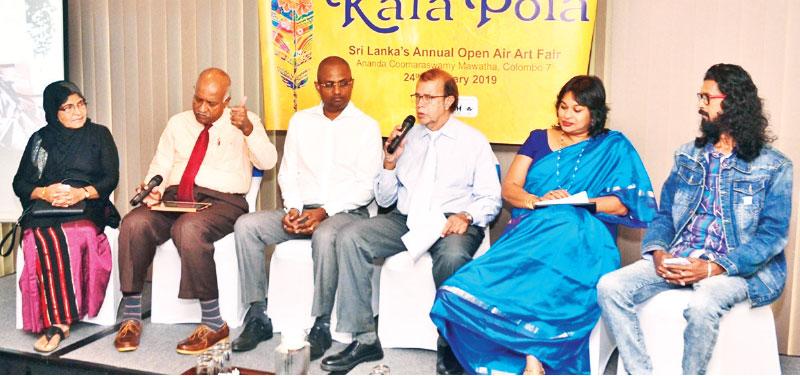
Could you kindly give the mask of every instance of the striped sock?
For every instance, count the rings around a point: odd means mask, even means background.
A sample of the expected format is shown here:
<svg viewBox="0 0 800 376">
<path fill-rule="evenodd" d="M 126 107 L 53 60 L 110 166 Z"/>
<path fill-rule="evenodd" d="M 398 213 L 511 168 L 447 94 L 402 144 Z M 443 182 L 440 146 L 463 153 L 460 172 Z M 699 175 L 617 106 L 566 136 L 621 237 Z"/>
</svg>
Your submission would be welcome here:
<svg viewBox="0 0 800 376">
<path fill-rule="evenodd" d="M 224 321 L 222 320 L 219 308 L 219 304 L 218 299 L 212 299 L 210 300 L 200 300 L 202 315 L 201 323 L 208 326 L 215 331 L 217 331 L 224 325 Z"/>
<path fill-rule="evenodd" d="M 142 298 L 142 293 L 134 293 L 132 294 L 124 294 L 122 303 L 123 307 L 123 314 L 122 321 L 131 319 L 136 320 L 142 322 L 142 306 L 141 302 Z"/>
</svg>

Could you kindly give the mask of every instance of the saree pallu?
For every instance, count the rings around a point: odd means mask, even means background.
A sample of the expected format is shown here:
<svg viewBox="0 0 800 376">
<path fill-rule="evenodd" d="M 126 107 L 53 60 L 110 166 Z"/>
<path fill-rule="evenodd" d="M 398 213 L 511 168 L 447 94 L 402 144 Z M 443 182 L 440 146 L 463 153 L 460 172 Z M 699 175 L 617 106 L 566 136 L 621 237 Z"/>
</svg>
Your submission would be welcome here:
<svg viewBox="0 0 800 376">
<path fill-rule="evenodd" d="M 515 209 L 503 235 L 483 256 L 465 265 L 438 290 L 430 316 L 467 372 L 478 374 L 497 372 L 519 373 L 525 368 L 525 354 L 535 355 L 542 363 L 548 374 L 582 374 L 589 373 L 588 338 L 601 313 L 596 300 L 596 284 L 601 276 L 619 267 L 619 253 L 612 234 L 615 224 L 643 228 L 655 215 L 655 201 L 650 181 L 638 155 L 628 140 L 620 133 L 612 131 L 547 155 L 532 165 L 526 178 L 525 190 L 539 196 L 555 189 L 566 188 L 572 195 L 585 190 L 590 197 L 615 195 L 630 210 L 626 216 L 615 216 L 602 213 L 593 214 L 584 209 L 563 205 L 533 210 Z"/>
<path fill-rule="evenodd" d="M 77 220 L 50 227 L 36 227 L 25 229 L 23 237 L 23 247 L 24 267 L 21 271 L 19 285 L 22 296 L 22 307 L 23 329 L 30 332 L 37 333 L 55 324 L 71 324 L 86 316 L 92 317 L 96 316 L 102 305 L 111 270 L 111 253 L 110 246 L 105 234 L 89 220 Z"/>
</svg>

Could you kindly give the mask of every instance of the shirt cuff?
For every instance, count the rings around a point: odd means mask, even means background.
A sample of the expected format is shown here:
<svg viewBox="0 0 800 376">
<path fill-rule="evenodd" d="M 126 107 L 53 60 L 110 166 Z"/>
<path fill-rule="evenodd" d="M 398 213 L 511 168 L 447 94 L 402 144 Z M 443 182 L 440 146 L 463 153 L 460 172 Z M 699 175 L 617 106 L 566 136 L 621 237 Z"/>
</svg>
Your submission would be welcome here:
<svg viewBox="0 0 800 376">
<path fill-rule="evenodd" d="M 334 204 L 325 204 L 327 205 L 322 205 L 321 208 L 323 208 L 328 216 L 329 217 L 331 217 L 336 214 L 343 211 L 342 207 L 338 205 Z"/>
<path fill-rule="evenodd" d="M 651 259 L 653 254 L 657 250 L 663 250 L 669 254 L 669 246 L 666 244 L 659 241 L 655 241 L 657 242 L 653 242 L 643 245 L 641 253 L 643 257 L 647 259 Z"/>
<path fill-rule="evenodd" d="M 303 212 L 303 203 L 300 201 L 286 201 L 285 199 L 284 204 L 284 210 L 288 213 L 289 210 L 294 209 L 298 210 L 299 214 Z"/>
</svg>

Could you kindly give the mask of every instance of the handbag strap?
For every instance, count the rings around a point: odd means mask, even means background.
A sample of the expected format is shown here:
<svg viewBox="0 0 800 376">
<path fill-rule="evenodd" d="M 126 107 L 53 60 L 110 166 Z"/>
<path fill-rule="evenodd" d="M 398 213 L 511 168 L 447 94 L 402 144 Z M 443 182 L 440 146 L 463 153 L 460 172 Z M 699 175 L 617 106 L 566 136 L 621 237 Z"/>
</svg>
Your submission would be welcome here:
<svg viewBox="0 0 800 376">
<path fill-rule="evenodd" d="M 11 254 L 13 250 L 16 243 L 16 235 L 17 231 L 20 226 L 19 221 L 13 224 L 11 231 L 5 234 L 0 243 L 0 249 L 1 251 L 6 242 L 10 239 L 7 249 L 0 254 L 1 257 L 6 257 Z"/>
<path fill-rule="evenodd" d="M 11 231 L 5 234 L 0 242 L 0 257 L 5 257 L 9 256 L 12 252 L 16 243 L 16 236 L 17 230 L 21 227 L 21 223 L 23 219 L 30 211 L 30 207 L 26 208 L 18 219 L 13 225 Z M 4 252 L 3 247 L 10 238 L 10 241 L 7 248 Z"/>
</svg>

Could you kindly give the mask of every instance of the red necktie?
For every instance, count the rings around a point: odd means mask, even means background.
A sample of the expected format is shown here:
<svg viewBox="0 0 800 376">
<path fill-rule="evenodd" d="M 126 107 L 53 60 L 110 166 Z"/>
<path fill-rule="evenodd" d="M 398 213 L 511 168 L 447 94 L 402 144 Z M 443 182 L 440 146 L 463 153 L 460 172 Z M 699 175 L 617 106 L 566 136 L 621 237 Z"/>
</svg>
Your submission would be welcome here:
<svg viewBox="0 0 800 376">
<path fill-rule="evenodd" d="M 182 177 L 178 188 L 177 197 L 178 201 L 194 201 L 193 188 L 195 183 L 195 179 L 207 150 L 209 142 L 209 129 L 212 125 L 204 125 L 204 129 L 199 135 L 193 149 Z"/>
</svg>

